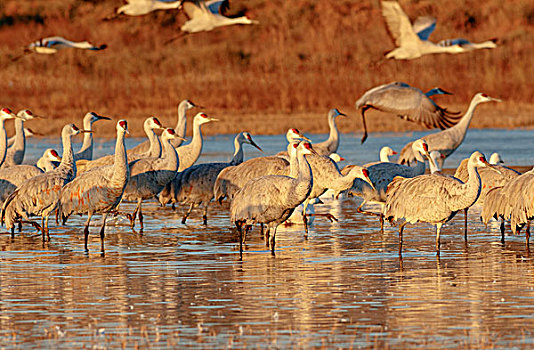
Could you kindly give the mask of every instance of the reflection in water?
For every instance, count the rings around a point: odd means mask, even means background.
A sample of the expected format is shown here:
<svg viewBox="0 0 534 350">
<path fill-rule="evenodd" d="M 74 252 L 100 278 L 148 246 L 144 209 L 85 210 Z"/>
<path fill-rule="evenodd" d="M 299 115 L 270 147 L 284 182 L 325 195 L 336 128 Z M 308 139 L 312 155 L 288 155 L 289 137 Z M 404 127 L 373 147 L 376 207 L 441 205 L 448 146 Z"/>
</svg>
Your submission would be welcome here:
<svg viewBox="0 0 534 350">
<path fill-rule="evenodd" d="M 51 228 L 51 242 L 42 242 L 41 238 L 28 230 L 12 238 L 6 234 L 0 235 L 0 346 L 4 348 L 62 348 L 101 347 L 108 348 L 161 347 L 222 348 L 230 347 L 287 348 L 319 347 L 332 348 L 366 347 L 423 348 L 448 347 L 452 348 L 531 347 L 534 309 L 534 278 L 533 259 L 526 253 L 523 236 L 508 236 L 505 245 L 500 244 L 499 225 L 485 227 L 480 223 L 476 209 L 469 212 L 469 242 L 464 244 L 462 214 L 443 227 L 440 259 L 435 254 L 435 231 L 431 225 L 411 225 L 405 229 L 402 262 L 399 258 L 397 228 L 387 225 L 381 234 L 377 218 L 355 213 L 361 199 L 343 198 L 315 206 L 316 212 L 336 216 L 337 223 L 318 216 L 305 239 L 302 226 L 279 227 L 276 256 L 272 258 L 256 227 L 249 235 L 242 262 L 239 258 L 237 237 L 228 218 L 227 209 L 212 205 L 209 226 L 203 226 L 201 216 L 192 216 L 187 226 L 179 223 L 184 209 L 159 208 L 155 201 L 146 204 L 144 234 L 133 233 L 123 218 L 112 219 L 107 231 L 105 256 L 101 256 L 96 219 L 92 225 L 88 254 L 83 251 L 83 217 L 74 217 L 67 226 Z M 133 204 L 127 204 L 124 209 L 133 211 Z"/>
</svg>

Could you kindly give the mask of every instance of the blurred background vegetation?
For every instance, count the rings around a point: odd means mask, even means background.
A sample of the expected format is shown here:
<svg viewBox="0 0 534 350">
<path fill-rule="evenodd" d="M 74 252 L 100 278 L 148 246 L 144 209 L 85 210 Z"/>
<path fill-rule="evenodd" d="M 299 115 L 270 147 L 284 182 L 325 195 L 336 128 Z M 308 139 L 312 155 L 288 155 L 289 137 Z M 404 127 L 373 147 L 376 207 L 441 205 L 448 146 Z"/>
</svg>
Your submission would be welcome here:
<svg viewBox="0 0 534 350">
<path fill-rule="evenodd" d="M 343 132 L 361 130 L 361 121 L 353 105 L 361 94 L 373 86 L 398 80 L 426 90 L 439 85 L 455 95 L 436 97 L 438 103 L 452 110 L 465 111 L 472 96 L 478 91 L 503 99 L 504 103 L 481 106 L 471 125 L 475 127 L 534 127 L 534 1 L 528 0 L 412 0 L 401 0 L 400 4 L 412 20 L 421 15 L 431 15 L 437 18 L 437 28 L 429 39 L 436 41 L 447 38 L 464 37 L 474 42 L 498 37 L 499 48 L 456 55 L 429 55 L 413 61 L 388 61 L 381 65 L 374 64 L 395 46 L 386 29 L 378 0 L 233 0 L 230 13 L 243 14 L 260 21 L 260 25 L 227 27 L 188 36 L 167 46 L 164 42 L 177 34 L 186 17 L 180 10 L 160 11 L 141 17 L 130 17 L 113 21 L 101 21 L 122 4 L 121 0 L 2 0 L 0 4 L 0 72 L 3 84 L 0 96 L 0 106 L 14 109 L 29 108 L 35 113 L 48 116 L 53 119 L 32 121 L 32 126 L 47 134 L 57 133 L 65 122 L 80 122 L 87 111 L 130 120 L 135 136 L 141 136 L 141 123 L 148 116 L 155 115 L 168 125 L 175 125 L 177 103 L 186 97 L 203 106 L 207 113 L 222 120 L 205 127 L 205 133 L 233 133 L 244 130 L 256 133 L 284 133 L 288 127 L 297 127 L 309 133 L 327 132 L 326 112 L 336 106 L 351 116 L 339 122 Z M 108 49 L 98 52 L 65 49 L 54 55 L 29 55 L 14 63 L 10 59 L 19 55 L 27 44 L 40 38 L 55 35 L 78 41 L 87 40 L 95 44 L 108 43 Z M 419 126 L 371 111 L 368 121 L 370 131 L 413 130 Z M 100 126 L 98 135 L 114 136 L 114 127 Z"/>
</svg>

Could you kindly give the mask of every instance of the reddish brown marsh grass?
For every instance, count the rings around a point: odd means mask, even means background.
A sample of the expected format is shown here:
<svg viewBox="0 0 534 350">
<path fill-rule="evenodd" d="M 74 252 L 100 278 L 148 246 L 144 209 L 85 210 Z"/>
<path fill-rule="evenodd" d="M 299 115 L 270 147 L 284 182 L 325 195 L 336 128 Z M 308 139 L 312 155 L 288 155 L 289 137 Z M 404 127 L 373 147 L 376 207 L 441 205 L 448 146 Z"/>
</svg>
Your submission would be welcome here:
<svg viewBox="0 0 534 350">
<path fill-rule="evenodd" d="M 311 133 L 327 131 L 326 114 L 329 108 L 338 107 L 351 115 L 350 119 L 340 122 L 341 131 L 360 130 L 361 124 L 353 105 L 358 96 L 373 86 L 396 80 L 404 81 L 423 89 L 439 86 L 454 92 L 454 96 L 440 97 L 438 101 L 449 108 L 464 111 L 473 95 L 479 90 L 503 99 L 504 103 L 481 106 L 473 121 L 472 127 L 529 127 L 534 125 L 534 60 L 534 2 L 525 0 L 501 0 L 400 1 L 411 20 L 420 15 L 434 15 L 439 21 L 431 39 L 437 40 L 462 36 L 476 42 L 498 37 L 499 48 L 456 55 L 429 55 L 413 61 L 389 61 L 377 67 L 374 63 L 394 47 L 381 16 L 379 1 L 343 0 L 271 0 L 233 1 L 233 12 L 246 11 L 248 16 L 260 21 L 259 25 L 222 28 L 209 33 L 199 33 L 168 45 L 163 43 L 176 34 L 186 17 L 179 11 L 156 12 L 150 15 L 108 22 L 100 21 L 121 4 L 119 0 L 5 0 L 0 6 L 0 63 L 3 84 L 0 105 L 14 108 L 29 108 L 37 113 L 54 117 L 53 121 L 34 121 L 30 127 L 40 128 L 45 134 L 58 133 L 64 122 L 79 121 L 89 109 L 117 118 L 128 118 L 135 136 L 140 135 L 142 119 L 154 114 L 174 125 L 177 102 L 186 97 L 206 107 L 206 112 L 222 120 L 205 127 L 205 133 L 234 133 L 243 129 L 256 133 L 282 133 L 291 125 Z M 109 48 L 101 52 L 66 50 L 55 55 L 29 55 L 16 62 L 9 60 L 21 53 L 24 44 L 51 35 L 108 44 Z M 370 131 L 412 130 L 418 127 L 392 117 L 374 113 L 369 119 Z M 98 135 L 113 135 L 113 128 L 98 128 Z"/>
</svg>

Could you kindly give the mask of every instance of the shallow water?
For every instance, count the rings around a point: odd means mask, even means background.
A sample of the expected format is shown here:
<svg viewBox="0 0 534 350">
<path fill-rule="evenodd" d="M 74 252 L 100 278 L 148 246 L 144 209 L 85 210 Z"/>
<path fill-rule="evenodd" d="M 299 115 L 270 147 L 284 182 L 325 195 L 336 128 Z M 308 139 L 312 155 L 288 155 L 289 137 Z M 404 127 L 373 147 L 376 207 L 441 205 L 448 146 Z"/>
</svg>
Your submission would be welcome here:
<svg viewBox="0 0 534 350">
<path fill-rule="evenodd" d="M 227 209 L 212 204 L 207 227 L 201 224 L 201 214 L 194 210 L 186 226 L 179 223 L 184 209 L 159 208 L 154 201 L 145 205 L 145 229 L 143 233 L 132 232 L 123 219 L 112 219 L 107 231 L 105 256 L 100 255 L 97 219 L 91 229 L 89 252 L 84 252 L 82 231 L 85 218 L 72 218 L 66 226 L 51 227 L 52 240 L 45 243 L 29 229 L 13 238 L 0 234 L 0 346 L 4 348 L 134 348 L 188 347 L 197 349 L 233 347 L 274 348 L 332 347 L 448 348 L 471 347 L 532 348 L 534 317 L 534 260 L 525 247 L 523 236 L 507 236 L 505 245 L 501 245 L 498 224 L 492 223 L 486 228 L 479 222 L 477 209 L 470 210 L 468 244 L 463 240 L 463 219 L 461 213 L 443 228 L 440 258 L 434 253 L 435 229 L 427 224 L 409 225 L 405 230 L 402 259 L 398 253 L 398 236 L 395 228 L 387 225 L 381 234 L 377 219 L 356 213 L 358 198 L 344 198 L 316 206 L 316 212 L 332 214 L 340 220 L 332 223 L 317 217 L 306 239 L 300 226 L 280 228 L 277 238 L 276 258 L 270 255 L 257 229 L 250 232 L 243 257 L 240 261 L 236 236 L 231 230 Z M 530 130 L 471 130 L 463 145 L 445 164 L 451 168 L 476 148 L 484 152 L 500 151 L 507 164 L 529 165 Z M 339 154 L 358 164 L 377 159 L 379 146 L 388 144 L 398 150 L 407 142 L 422 134 L 372 134 L 364 146 L 359 145 L 359 136 L 343 135 Z M 220 149 L 231 149 L 232 137 L 207 137 L 202 161 L 225 160 L 232 156 Z M 267 155 L 281 150 L 284 136 L 253 136 Z M 29 158 L 38 156 L 38 150 L 55 142 L 30 140 Z M 99 143 L 96 153 L 101 154 L 114 143 Z M 253 148 L 246 146 L 245 157 L 260 155 Z M 312 139 L 322 140 L 326 135 L 312 135 Z M 128 203 L 122 208 L 130 212 L 134 207 Z"/>
</svg>

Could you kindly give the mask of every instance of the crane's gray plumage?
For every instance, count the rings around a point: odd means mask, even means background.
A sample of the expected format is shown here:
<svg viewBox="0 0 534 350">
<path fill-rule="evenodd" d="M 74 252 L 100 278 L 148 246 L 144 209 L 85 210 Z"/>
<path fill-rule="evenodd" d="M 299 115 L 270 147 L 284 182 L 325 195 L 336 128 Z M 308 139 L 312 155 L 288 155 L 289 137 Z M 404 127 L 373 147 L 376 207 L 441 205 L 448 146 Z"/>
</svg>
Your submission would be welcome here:
<svg viewBox="0 0 534 350">
<path fill-rule="evenodd" d="M 322 142 L 313 144 L 313 148 L 319 155 L 328 156 L 333 153 L 337 152 L 339 145 L 339 132 L 335 122 L 335 118 L 339 116 L 347 116 L 343 113 L 342 113 L 337 109 L 331 109 L 328 113 L 329 135 L 328 139 Z"/>
<path fill-rule="evenodd" d="M 382 1 L 382 14 L 385 20 L 389 32 L 393 38 L 397 47 L 385 55 L 386 58 L 403 59 L 416 59 L 426 54 L 443 53 L 455 54 L 470 51 L 475 49 L 492 48 L 496 47 L 495 40 L 486 41 L 481 43 L 472 43 L 464 39 L 449 39 L 440 41 L 436 44 L 427 40 L 435 27 L 436 19 L 428 16 L 418 18 L 412 26 L 409 19 L 397 1 Z"/>
<path fill-rule="evenodd" d="M 175 177 L 179 166 L 179 159 L 176 151 L 170 142 L 173 138 L 178 138 L 173 129 L 165 129 L 161 136 L 161 140 L 163 145 L 163 152 L 162 157 L 152 157 L 144 158 L 129 162 L 130 170 L 130 178 L 123 195 L 123 200 L 130 201 L 137 201 L 137 206 L 132 215 L 129 216 L 132 228 L 134 227 L 136 216 L 139 215 L 139 221 L 142 229 L 143 228 L 142 201 L 155 196 Z"/>
<path fill-rule="evenodd" d="M 84 133 L 83 143 L 80 150 L 74 154 L 74 160 L 76 161 L 84 159 L 85 160 L 93 160 L 93 137 L 92 132 Z M 92 131 L 92 124 L 100 120 L 111 120 L 111 118 L 99 115 L 93 112 L 89 112 L 84 116 L 83 120 L 83 124 L 84 130 Z"/>
<path fill-rule="evenodd" d="M 442 168 L 445 159 L 449 156 L 462 144 L 468 129 L 476 107 L 481 103 L 493 101 L 500 102 L 501 100 L 491 97 L 483 93 L 477 93 L 473 98 L 467 110 L 461 119 L 457 124 L 450 128 L 437 133 L 427 135 L 420 138 L 427 142 L 429 152 L 434 151 L 439 151 L 445 158 L 439 160 L 439 167 Z M 408 143 L 401 151 L 399 158 L 399 164 L 410 164 L 415 158 L 411 145 L 413 143 Z"/>
<path fill-rule="evenodd" d="M 384 216 L 390 220 L 404 220 L 399 229 L 399 237 L 400 241 L 399 252 L 402 248 L 402 233 L 406 223 L 426 222 L 436 225 L 436 249 L 439 254 L 440 246 L 440 232 L 442 225 L 452 219 L 458 211 L 468 208 L 474 204 L 480 195 L 481 183 L 477 168 L 489 165 L 482 153 L 475 151 L 469 159 L 468 168 L 469 177 L 468 181 L 464 183 L 456 178 L 437 174 L 422 175 L 411 178 L 395 177 L 387 189 L 387 197 L 384 212 Z"/>
<path fill-rule="evenodd" d="M 88 216 L 84 229 L 85 245 L 85 249 L 88 249 L 87 245 L 90 220 L 94 214 L 103 214 L 102 225 L 100 230 L 101 244 L 101 250 L 104 251 L 104 233 L 106 220 L 108 213 L 116 208 L 120 202 L 126 186 L 130 177 L 130 173 L 124 141 L 125 134 L 128 133 L 127 124 L 126 120 L 118 120 L 116 127 L 117 133 L 114 164 L 95 168 L 81 174 L 72 181 L 66 184 L 61 191 L 59 206 L 59 214 L 64 220 L 73 214 L 87 214 Z"/>
<path fill-rule="evenodd" d="M 52 170 L 56 168 L 53 162 L 61 162 L 61 159 L 55 150 L 47 149 L 43 154 L 43 155 L 38 161 L 36 165 L 19 164 L 6 168 L 0 168 L 0 205 L 20 186 L 27 180 L 44 172 Z"/>
<path fill-rule="evenodd" d="M 451 94 L 439 88 L 430 89 L 426 94 L 419 89 L 402 82 L 393 82 L 372 88 L 366 92 L 356 101 L 355 106 L 357 110 L 361 110 L 362 120 L 364 128 L 364 133 L 361 143 L 365 142 L 367 135 L 367 130 L 365 118 L 365 112 L 369 109 L 375 109 L 384 112 L 395 114 L 405 120 L 417 123 L 428 128 L 435 128 L 446 129 L 456 124 L 460 118 L 446 109 L 439 106 L 429 97 L 436 94 Z"/>
<path fill-rule="evenodd" d="M 486 195 L 491 189 L 504 186 L 508 182 L 522 174 L 517 171 L 505 166 L 497 165 L 493 165 L 490 163 L 491 167 L 482 168 L 478 170 L 481 181 L 481 193 L 475 205 L 483 205 Z M 469 159 L 463 159 L 457 169 L 454 176 L 463 182 L 467 181 L 469 177 L 468 170 L 468 163 Z"/>
<path fill-rule="evenodd" d="M 12 146 L 7 149 L 6 157 L 2 167 L 10 167 L 15 165 L 22 164 L 24 159 L 26 144 L 26 138 L 24 126 L 24 122 L 35 118 L 34 114 L 29 110 L 21 110 L 16 114 L 20 117 L 15 120 L 15 129 L 16 135 Z"/>
<path fill-rule="evenodd" d="M 367 169 L 369 173 L 369 177 L 374 186 L 374 189 L 365 182 L 360 180 L 355 180 L 350 192 L 353 195 L 362 197 L 364 200 L 358 209 L 362 209 L 366 202 L 370 202 L 385 203 L 386 199 L 386 191 L 388 186 L 395 177 L 400 176 L 407 178 L 411 178 L 425 173 L 426 165 L 424 155 L 430 160 L 430 156 L 428 152 L 428 146 L 424 140 L 420 139 L 413 143 L 414 153 L 417 154 L 417 163 L 415 167 L 411 167 L 395 163 L 387 162 L 369 163 L 364 165 Z M 341 172 L 346 172 L 345 167 Z"/>
<path fill-rule="evenodd" d="M 504 220 L 510 220 L 512 232 L 515 234 L 519 228 L 528 223 L 528 221 L 534 218 L 534 169 L 531 170 L 508 181 L 501 187 L 494 188 L 487 193 L 482 212 L 482 221 L 487 224 L 492 217 Z M 526 242 L 528 246 L 529 235 L 529 231 L 526 234 Z M 501 231 L 504 236 L 504 227 L 501 223 Z"/>
<path fill-rule="evenodd" d="M 29 44 L 27 49 L 29 52 L 33 52 L 41 54 L 53 54 L 58 52 L 59 50 L 67 48 L 73 48 L 91 50 L 103 50 L 108 46 L 104 44 L 100 45 L 94 45 L 86 41 L 81 42 L 77 42 L 71 41 L 59 36 L 51 37 L 43 38 L 35 42 Z"/>
<path fill-rule="evenodd" d="M 12 229 L 15 223 L 22 218 L 27 219 L 32 215 L 37 215 L 42 217 L 43 224 L 42 227 L 43 239 L 45 233 L 48 234 L 48 220 L 49 216 L 57 207 L 61 192 L 62 187 L 76 177 L 76 165 L 73 159 L 73 155 L 71 137 L 85 131 L 79 129 L 73 124 L 69 124 L 63 127 L 62 132 L 63 156 L 60 165 L 52 171 L 35 176 L 27 180 L 12 193 L 5 201 L 2 208 L 2 223 L 5 223 L 7 229 Z"/>
<path fill-rule="evenodd" d="M 296 148 L 301 140 L 311 141 L 297 129 L 291 127 L 286 134 L 286 138 L 288 142 L 287 151 L 283 151 L 274 156 L 270 156 L 254 158 L 236 166 L 231 166 L 222 170 L 216 180 L 213 189 L 215 200 L 221 203 L 224 198 L 228 198 L 231 201 L 236 192 L 242 188 L 247 182 L 255 178 L 267 175 L 290 175 L 290 162 L 289 151 L 293 152 Z"/>
<path fill-rule="evenodd" d="M 234 144 L 235 151 L 233 158 L 230 162 L 207 163 L 195 165 L 185 170 L 181 176 L 177 176 L 170 184 L 172 201 L 185 205 L 189 205 L 189 209 L 183 217 L 182 222 L 184 225 L 193 208 L 202 204 L 204 205 L 203 218 L 204 224 L 207 224 L 207 214 L 209 203 L 213 198 L 214 194 L 213 188 L 218 175 L 224 168 L 237 165 L 243 163 L 243 150 L 242 146 L 244 143 L 249 144 L 257 148 L 261 151 L 261 148 L 255 144 L 248 132 L 241 132 L 235 137 Z"/>
<path fill-rule="evenodd" d="M 187 110 L 197 107 L 192 101 L 188 100 L 182 100 L 178 105 L 177 111 L 178 117 L 176 126 L 174 129 L 176 133 L 180 138 L 185 138 L 186 130 Z M 134 147 L 129 150 L 129 154 L 142 154 L 146 152 L 150 149 L 151 142 L 147 140 Z M 179 147 L 182 143 L 182 139 L 174 140 L 173 139 L 172 143 L 175 148 Z"/>
<path fill-rule="evenodd" d="M 235 223 L 240 234 L 240 253 L 242 252 L 243 230 L 248 231 L 248 227 L 256 223 L 268 224 L 268 233 L 272 230 L 270 240 L 266 237 L 266 242 L 270 243 L 272 254 L 274 251 L 276 230 L 278 225 L 290 217 L 295 208 L 307 198 L 311 191 L 313 184 L 312 171 L 304 155 L 313 152 L 309 142 L 302 142 L 297 149 L 298 175 L 296 178 L 282 175 L 269 175 L 256 178 L 246 183 L 244 187 L 236 194 L 230 208 L 231 214 L 231 222 Z"/>
<path fill-rule="evenodd" d="M 148 117 L 143 124 L 144 130 L 150 142 L 150 148 L 143 153 L 139 154 L 128 150 L 127 153 L 129 162 L 139 159 L 150 157 L 160 157 L 161 153 L 161 144 L 159 139 L 153 130 L 162 130 L 163 128 L 159 120 L 155 117 Z M 86 160 L 81 160 L 77 161 L 78 171 L 81 173 L 100 166 L 109 165 L 113 163 L 115 158 L 115 154 L 110 154 L 97 159 L 88 161 Z"/>
</svg>

